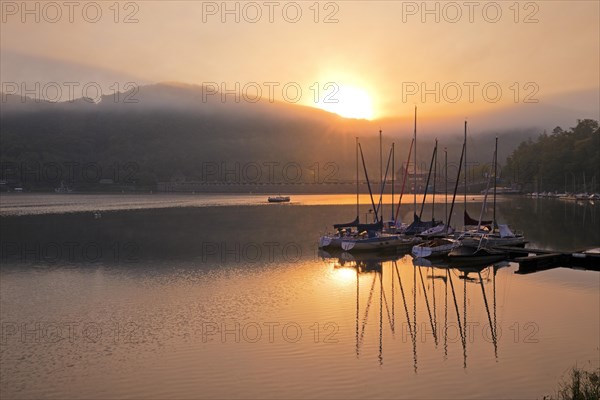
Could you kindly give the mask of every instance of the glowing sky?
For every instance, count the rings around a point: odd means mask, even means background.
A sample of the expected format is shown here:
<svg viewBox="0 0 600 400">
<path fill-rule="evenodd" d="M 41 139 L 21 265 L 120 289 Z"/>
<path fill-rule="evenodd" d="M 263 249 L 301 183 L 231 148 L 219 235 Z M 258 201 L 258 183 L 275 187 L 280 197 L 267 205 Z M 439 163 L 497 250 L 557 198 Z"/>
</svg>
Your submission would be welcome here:
<svg viewBox="0 0 600 400">
<path fill-rule="evenodd" d="M 3 1 L 0 45 L 2 53 L 2 81 L 68 79 L 56 69 L 77 71 L 75 80 L 98 80 L 118 76 L 141 83 L 171 81 L 199 84 L 211 82 L 250 97 L 259 89 L 262 99 L 268 96 L 343 113 L 355 109 L 372 110 L 355 116 L 376 118 L 409 114 L 414 104 L 426 105 L 426 113 L 463 115 L 496 107 L 535 100 L 542 102 L 547 96 L 599 87 L 600 54 L 599 2 L 593 1 L 511 2 L 415 2 L 388 1 L 288 2 L 231 2 L 159 1 L 121 2 L 117 8 L 113 2 L 96 2 L 100 9 L 80 3 L 71 10 L 58 1 L 58 7 L 35 6 L 35 2 L 28 3 L 32 13 L 26 14 L 21 2 Z M 333 102 L 323 104 L 327 95 Z M 58 61 L 63 67 L 51 68 Z"/>
</svg>

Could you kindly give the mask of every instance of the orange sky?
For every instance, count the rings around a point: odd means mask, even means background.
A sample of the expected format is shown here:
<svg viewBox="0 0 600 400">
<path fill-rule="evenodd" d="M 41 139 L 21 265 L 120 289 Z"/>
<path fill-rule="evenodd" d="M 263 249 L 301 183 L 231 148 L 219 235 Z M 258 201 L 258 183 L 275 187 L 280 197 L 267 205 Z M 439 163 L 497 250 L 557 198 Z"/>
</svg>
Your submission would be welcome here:
<svg viewBox="0 0 600 400">
<path fill-rule="evenodd" d="M 77 79 L 103 79 L 102 74 L 126 76 L 141 83 L 171 81 L 199 84 L 210 82 L 251 98 L 258 86 L 261 96 L 322 107 L 314 102 L 330 94 L 330 100 L 344 102 L 340 109 L 366 108 L 358 99 L 339 97 L 345 88 L 369 94 L 373 118 L 410 114 L 415 104 L 431 115 L 466 114 L 529 101 L 542 101 L 549 96 L 572 91 L 599 88 L 600 53 L 599 3 L 594 1 L 519 2 L 478 2 L 471 8 L 463 2 L 429 2 L 425 11 L 421 2 L 380 1 L 296 2 L 228 2 L 224 10 L 222 2 L 179 1 L 167 2 L 121 2 L 117 11 L 112 2 L 99 2 L 101 15 L 91 6 L 82 5 L 71 10 L 60 4 L 60 19 L 55 8 L 27 3 L 33 11 L 27 15 L 21 2 L 2 1 L 1 46 L 3 57 L 10 53 L 63 61 L 78 69 Z M 25 66 L 13 61 L 2 63 L 3 81 L 34 80 L 45 82 L 58 79 L 49 67 L 23 77 Z"/>
</svg>

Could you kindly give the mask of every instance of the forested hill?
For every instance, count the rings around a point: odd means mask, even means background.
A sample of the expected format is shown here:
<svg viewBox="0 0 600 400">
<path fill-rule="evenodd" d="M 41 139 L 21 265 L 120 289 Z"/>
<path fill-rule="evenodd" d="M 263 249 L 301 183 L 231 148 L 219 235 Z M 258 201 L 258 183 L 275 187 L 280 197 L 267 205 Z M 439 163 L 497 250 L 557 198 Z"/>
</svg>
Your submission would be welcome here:
<svg viewBox="0 0 600 400">
<path fill-rule="evenodd" d="M 139 87 L 135 93 L 122 93 L 117 97 L 105 95 L 99 103 L 77 98 L 74 102 L 52 103 L 11 95 L 2 95 L 0 149 L 3 188 L 21 186 L 26 190 L 52 190 L 63 182 L 77 191 L 98 190 L 153 190 L 159 182 L 172 181 L 219 182 L 229 184 L 259 182 L 296 183 L 317 183 L 325 181 L 353 181 L 355 172 L 355 137 L 360 137 L 370 176 L 379 176 L 379 129 L 383 130 L 384 150 L 395 141 L 397 170 L 407 157 L 413 132 L 412 106 L 405 118 L 370 121 L 344 118 L 318 109 L 287 103 L 260 101 L 255 103 L 224 101 L 218 96 L 203 97 L 203 87 L 179 84 L 157 84 Z M 530 127 L 498 131 L 473 117 L 480 127 L 487 125 L 488 133 L 471 127 L 469 133 L 469 163 L 489 163 L 493 150 L 494 136 L 500 136 L 499 158 L 503 159 L 524 139 L 540 133 L 541 129 Z M 441 148 L 447 148 L 449 163 L 457 162 L 461 152 L 463 123 L 461 118 L 444 123 L 434 132 L 430 121 L 419 120 L 418 164 L 426 170 L 429 164 L 434 138 L 439 138 Z M 241 191 L 255 190 L 242 187 Z"/>
<path fill-rule="evenodd" d="M 532 191 L 584 192 L 598 191 L 600 175 L 600 134 L 598 121 L 590 119 L 578 120 L 577 126 L 564 130 L 560 127 L 556 127 L 549 136 L 546 132 L 534 140 L 530 139 L 521 143 L 507 159 L 506 166 L 503 170 L 503 176 L 507 179 L 513 179 L 524 185 L 524 189 Z M 584 189 L 584 178 L 587 185 Z"/>
<path fill-rule="evenodd" d="M 353 148 L 354 136 L 344 134 L 348 128 L 343 118 L 320 110 L 283 103 L 222 101 L 218 95 L 203 99 L 202 87 L 185 85 L 160 84 L 140 87 L 135 94 L 122 94 L 117 102 L 112 96 L 104 96 L 98 104 L 81 99 L 72 102 L 52 103 L 8 95 L 2 105 L 1 120 L 2 131 L 0 151 L 3 178 L 28 190 L 47 190 L 59 186 L 62 181 L 77 190 L 110 190 L 110 185 L 97 185 L 102 180 L 128 186 L 153 190 L 157 182 L 172 180 L 226 180 L 238 183 L 241 168 L 249 163 L 261 166 L 265 175 L 270 167 L 261 165 L 290 162 L 303 163 L 307 168 L 311 163 L 332 161 L 341 162 L 352 159 L 354 152 L 338 153 L 333 149 Z M 252 178 L 257 174 L 254 168 L 245 175 Z M 354 126 L 359 127 L 366 122 L 356 121 Z"/>
</svg>

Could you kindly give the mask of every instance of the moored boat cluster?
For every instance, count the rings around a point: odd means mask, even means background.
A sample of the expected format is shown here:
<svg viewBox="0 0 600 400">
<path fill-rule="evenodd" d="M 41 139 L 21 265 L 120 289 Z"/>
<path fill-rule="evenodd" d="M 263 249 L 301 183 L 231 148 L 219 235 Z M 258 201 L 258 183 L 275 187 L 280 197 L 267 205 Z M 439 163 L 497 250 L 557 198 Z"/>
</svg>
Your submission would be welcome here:
<svg viewBox="0 0 600 400">
<path fill-rule="evenodd" d="M 435 219 L 435 195 L 433 199 L 431 220 L 424 220 L 423 211 L 430 179 L 433 172 L 433 193 L 435 194 L 437 155 L 438 144 L 436 139 L 422 203 L 418 213 L 415 194 L 413 222 L 409 224 L 401 223 L 398 218 L 400 206 L 404 192 L 404 181 L 395 212 L 394 194 L 392 188 L 392 211 L 390 220 L 384 223 L 382 198 L 387 180 L 390 161 L 394 155 L 394 145 L 392 144 L 385 175 L 381 182 L 379 203 L 374 201 L 372 188 L 368 176 L 361 146 L 357 139 L 356 152 L 357 174 L 356 179 L 358 183 L 358 162 L 360 153 L 363 168 L 369 191 L 374 220 L 369 223 L 360 223 L 358 196 L 357 191 L 357 217 L 350 223 L 334 224 L 334 231 L 319 237 L 319 248 L 326 251 L 335 250 L 348 252 L 377 251 L 399 253 L 410 252 L 414 258 L 424 259 L 443 258 L 462 263 L 492 263 L 507 259 L 509 254 L 500 247 L 525 247 L 526 241 L 522 233 L 514 232 L 505 224 L 499 224 L 496 218 L 496 202 L 497 138 L 493 158 L 493 172 L 489 176 L 481 211 L 478 219 L 471 218 L 466 209 L 467 198 L 465 173 L 464 214 L 464 224 L 461 232 L 452 227 L 452 218 L 462 166 L 466 164 L 467 123 L 465 121 L 465 139 L 463 145 L 449 213 L 445 213 L 445 221 Z M 493 176 L 493 217 L 489 220 L 482 220 L 487 204 Z M 416 148 L 416 128 L 415 137 L 412 141 L 404 177 L 408 176 L 408 167 L 412 150 Z M 413 176 L 416 188 L 416 166 Z M 446 200 L 446 211 L 449 206 Z M 392 183 L 394 178 L 392 169 Z"/>
</svg>

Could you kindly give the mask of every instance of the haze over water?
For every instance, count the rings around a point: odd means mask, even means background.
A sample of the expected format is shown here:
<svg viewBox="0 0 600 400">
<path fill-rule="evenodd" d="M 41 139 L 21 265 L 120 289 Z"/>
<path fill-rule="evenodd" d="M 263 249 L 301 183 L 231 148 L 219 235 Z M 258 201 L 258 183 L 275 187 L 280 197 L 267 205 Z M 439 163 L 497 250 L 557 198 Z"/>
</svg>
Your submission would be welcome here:
<svg viewBox="0 0 600 400">
<path fill-rule="evenodd" d="M 1 348 L 1 395 L 7 398 L 103 398 L 107 397 L 164 398 L 324 398 L 535 398 L 554 392 L 558 381 L 572 366 L 599 367 L 600 277 L 597 272 L 560 268 L 526 275 L 516 274 L 517 264 L 507 263 L 477 269 L 416 266 L 409 255 L 381 259 L 317 252 L 316 241 L 325 228 L 336 222 L 353 219 L 355 212 L 352 195 L 298 196 L 288 205 L 267 205 L 263 196 L 130 196 L 122 201 L 113 196 L 46 195 L 33 202 L 26 196 L 2 195 L 2 262 L 0 288 L 2 337 Z M 557 200 L 504 197 L 498 203 L 498 219 L 524 232 L 533 247 L 568 250 L 598 246 L 598 205 L 570 203 Z M 469 213 L 477 216 L 482 203 L 469 202 Z M 411 216 L 412 203 L 403 204 L 400 215 Z M 436 214 L 443 215 L 443 205 L 436 205 Z M 457 204 L 456 215 L 462 215 L 462 204 Z M 13 211 L 20 206 L 25 216 Z"/>
<path fill-rule="evenodd" d="M 493 219 L 524 235 L 531 252 L 562 252 L 533 260 L 572 259 L 582 264 L 594 259 L 578 252 L 600 246 L 598 181 L 600 172 L 600 2 L 584 0 L 524 1 L 22 1 L 0 0 L 0 399 L 65 399 L 366 398 L 475 399 L 559 397 L 556 391 L 574 368 L 600 374 L 600 271 L 544 267 L 534 272 L 516 261 L 471 267 L 417 261 L 391 246 L 407 238 L 370 238 L 343 244 L 349 252 L 318 251 L 319 238 L 341 222 L 397 221 L 393 206 L 400 192 L 424 194 L 403 196 L 397 215 L 401 222 L 448 220 L 446 202 L 458 192 L 450 224 L 461 231 L 465 210 L 474 219 Z M 355 251 L 374 244 L 394 253 L 374 255 Z M 493 187 L 499 195 L 496 208 L 480 194 Z M 270 195 L 292 196 L 286 204 L 269 204 Z M 485 248 L 465 257 L 470 260 L 498 250 Z M 361 193 L 359 211 L 354 193 Z"/>
</svg>

